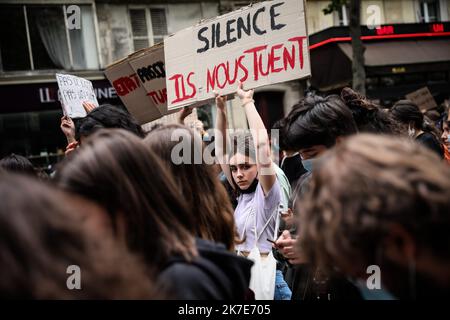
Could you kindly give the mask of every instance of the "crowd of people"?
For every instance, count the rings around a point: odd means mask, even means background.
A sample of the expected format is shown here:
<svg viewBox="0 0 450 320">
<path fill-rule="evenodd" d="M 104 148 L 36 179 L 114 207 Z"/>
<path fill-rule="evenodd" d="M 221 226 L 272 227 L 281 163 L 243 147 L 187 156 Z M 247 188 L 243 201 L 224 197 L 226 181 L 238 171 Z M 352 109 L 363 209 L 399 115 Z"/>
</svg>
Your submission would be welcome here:
<svg viewBox="0 0 450 320">
<path fill-rule="evenodd" d="M 66 155 L 50 176 L 38 171 L 26 157 L 12 154 L 0 160 L 0 265 L 4 266 L 0 280 L 0 295 L 4 297 L 47 299 L 118 299 L 293 300 L 337 300 L 446 298 L 450 293 L 450 121 L 448 105 L 424 112 L 410 100 L 400 100 L 390 109 L 376 104 L 349 88 L 344 88 L 339 96 L 308 93 L 272 128 L 266 128 L 256 108 L 252 90 L 245 90 L 241 83 L 236 91 L 251 130 L 236 130 L 230 134 L 227 122 L 227 98 L 216 94 L 217 117 L 214 139 L 202 139 L 203 132 L 185 126 L 183 121 L 190 111 L 181 110 L 178 124 L 156 125 L 146 133 L 127 111 L 112 105 L 92 106 L 86 103 L 87 117 L 78 119 L 61 118 L 61 129 L 67 139 Z M 279 165 L 275 162 L 267 129 L 278 129 L 282 160 Z M 69 285 L 73 265 L 81 270 L 78 289 Z M 214 157 L 212 162 L 205 158 L 208 149 Z"/>
</svg>

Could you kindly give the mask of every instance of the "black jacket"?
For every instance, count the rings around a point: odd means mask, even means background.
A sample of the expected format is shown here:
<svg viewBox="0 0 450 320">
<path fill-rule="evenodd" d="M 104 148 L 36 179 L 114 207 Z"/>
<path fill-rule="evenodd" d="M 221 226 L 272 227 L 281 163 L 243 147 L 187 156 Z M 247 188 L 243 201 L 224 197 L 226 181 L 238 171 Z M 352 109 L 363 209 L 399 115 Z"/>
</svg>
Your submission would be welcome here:
<svg viewBox="0 0 450 320">
<path fill-rule="evenodd" d="M 226 250 L 224 245 L 215 243 L 201 239 L 196 239 L 196 243 L 199 253 L 199 257 L 194 259 L 192 262 L 188 262 L 182 258 L 172 258 L 159 276 L 159 281 L 164 288 L 166 288 L 173 299 L 188 300 L 232 300 L 244 300 L 248 295 L 250 276 L 250 270 L 253 263 L 249 260 L 238 256 L 233 253 Z"/>
<path fill-rule="evenodd" d="M 417 136 L 415 140 L 428 148 L 433 151 L 437 153 L 440 157 L 440 158 L 444 158 L 444 150 L 439 140 L 432 134 L 428 132 L 425 132 Z"/>
</svg>

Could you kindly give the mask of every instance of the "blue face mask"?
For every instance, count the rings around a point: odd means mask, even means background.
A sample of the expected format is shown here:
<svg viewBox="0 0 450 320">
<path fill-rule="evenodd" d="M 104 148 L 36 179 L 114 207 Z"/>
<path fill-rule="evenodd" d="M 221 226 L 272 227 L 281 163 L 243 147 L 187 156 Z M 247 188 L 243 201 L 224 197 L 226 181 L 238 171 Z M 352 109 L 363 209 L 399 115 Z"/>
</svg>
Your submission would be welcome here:
<svg viewBox="0 0 450 320">
<path fill-rule="evenodd" d="M 302 164 L 305 169 L 309 172 L 312 172 L 313 167 L 314 159 L 310 159 L 304 160 L 302 158 Z"/>
</svg>

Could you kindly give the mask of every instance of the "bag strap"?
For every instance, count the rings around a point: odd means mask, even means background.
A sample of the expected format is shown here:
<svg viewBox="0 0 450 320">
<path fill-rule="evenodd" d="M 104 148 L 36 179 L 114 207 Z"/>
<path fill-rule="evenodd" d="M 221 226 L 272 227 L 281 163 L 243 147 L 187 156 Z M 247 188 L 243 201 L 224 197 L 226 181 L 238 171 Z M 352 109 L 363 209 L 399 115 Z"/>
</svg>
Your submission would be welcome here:
<svg viewBox="0 0 450 320">
<path fill-rule="evenodd" d="M 277 240 L 280 224 L 280 214 L 277 214 L 276 219 L 275 227 L 274 231 L 273 240 L 275 241 Z M 280 204 L 279 203 L 278 208 L 280 208 Z M 279 210 L 278 212 L 280 212 Z"/>
<path fill-rule="evenodd" d="M 279 202 L 278 204 L 271 215 L 267 220 L 261 231 L 258 236 L 257 230 L 256 217 L 255 211 L 254 200 L 252 204 L 250 207 L 250 209 L 246 217 L 245 224 L 244 222 L 243 235 L 245 236 L 246 231 L 249 219 L 253 214 L 254 218 L 254 228 L 255 240 L 254 247 L 256 247 L 259 240 L 264 232 L 268 226 L 271 220 L 276 216 L 275 226 L 274 231 L 273 240 L 276 240 L 278 232 L 277 231 L 279 228 L 280 217 L 277 215 L 279 206 Z M 238 254 L 239 254 L 240 250 L 237 250 Z"/>
<path fill-rule="evenodd" d="M 255 235 L 256 243 L 258 242 L 261 236 L 264 232 L 267 227 L 274 216 L 276 216 L 275 226 L 274 235 L 274 241 L 277 235 L 277 230 L 279 227 L 279 216 L 277 215 L 279 206 L 279 202 L 278 204 L 269 218 L 266 222 L 264 226 L 259 235 L 259 236 L 256 237 L 256 216 L 255 219 Z"/>
</svg>

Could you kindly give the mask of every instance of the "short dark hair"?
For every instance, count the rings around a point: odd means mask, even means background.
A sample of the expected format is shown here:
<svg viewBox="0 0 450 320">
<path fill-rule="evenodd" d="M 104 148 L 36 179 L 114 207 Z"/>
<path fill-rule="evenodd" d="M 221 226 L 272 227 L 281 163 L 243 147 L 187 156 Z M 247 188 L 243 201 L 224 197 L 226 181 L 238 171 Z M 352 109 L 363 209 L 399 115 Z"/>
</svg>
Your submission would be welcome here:
<svg viewBox="0 0 450 320">
<path fill-rule="evenodd" d="M 37 173 L 33 165 L 26 157 L 12 153 L 12 154 L 9 155 L 5 157 L 0 160 L 0 167 L 6 170 L 7 171 L 37 176 Z"/>
<path fill-rule="evenodd" d="M 92 111 L 84 118 L 80 119 L 76 129 L 76 137 L 78 141 L 81 135 L 87 137 L 99 129 L 106 128 L 116 128 L 123 129 L 143 138 L 145 134 L 141 127 L 133 117 L 126 111 L 117 106 L 109 104 L 105 104 L 96 108 Z"/>
<path fill-rule="evenodd" d="M 413 102 L 409 100 L 399 100 L 391 109 L 391 113 L 393 117 L 405 126 L 413 123 L 414 128 L 417 130 L 421 130 L 428 133 L 433 134 L 439 142 L 440 133 L 439 132 L 432 123 L 428 121 L 417 105 Z"/>
<path fill-rule="evenodd" d="M 391 113 L 394 117 L 396 119 L 400 122 L 404 124 L 408 124 L 412 122 L 416 129 L 422 129 L 424 121 L 424 116 L 416 104 L 409 100 L 401 100 L 394 104 L 394 105 L 391 109 Z"/>
<path fill-rule="evenodd" d="M 283 122 L 281 135 L 285 141 L 282 143 L 290 149 L 295 150 L 311 147 L 317 145 L 324 145 L 331 148 L 335 143 L 338 136 L 347 136 L 357 132 L 356 125 L 350 110 L 344 103 L 338 95 L 331 95 L 324 97 L 314 94 L 310 94 L 294 106 Z"/>
</svg>

